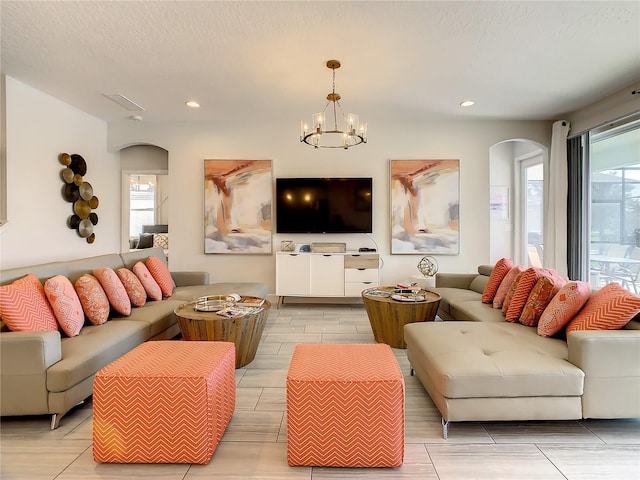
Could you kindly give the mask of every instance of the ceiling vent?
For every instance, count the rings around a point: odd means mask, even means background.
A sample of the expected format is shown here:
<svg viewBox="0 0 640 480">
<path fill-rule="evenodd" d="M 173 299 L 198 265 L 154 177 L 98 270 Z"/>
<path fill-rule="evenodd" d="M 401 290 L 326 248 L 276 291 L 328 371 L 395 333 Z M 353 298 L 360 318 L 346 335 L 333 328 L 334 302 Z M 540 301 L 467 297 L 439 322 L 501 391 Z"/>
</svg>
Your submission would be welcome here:
<svg viewBox="0 0 640 480">
<path fill-rule="evenodd" d="M 145 109 L 131 100 L 119 93 L 114 93 L 112 94 L 103 94 L 103 95 L 126 109 L 130 111 L 145 111 Z"/>
</svg>

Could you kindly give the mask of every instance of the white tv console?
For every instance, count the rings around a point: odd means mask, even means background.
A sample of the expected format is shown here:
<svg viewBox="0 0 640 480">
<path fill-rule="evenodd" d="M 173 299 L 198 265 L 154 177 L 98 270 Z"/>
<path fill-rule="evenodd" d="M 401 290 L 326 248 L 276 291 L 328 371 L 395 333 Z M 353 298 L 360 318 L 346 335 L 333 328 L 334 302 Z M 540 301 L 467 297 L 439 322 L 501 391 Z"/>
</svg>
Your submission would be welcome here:
<svg viewBox="0 0 640 480">
<path fill-rule="evenodd" d="M 364 289 L 371 287 L 379 286 L 379 253 L 362 253 L 356 252 L 332 253 L 279 252 L 276 255 L 276 294 L 279 298 L 278 303 L 281 304 L 285 296 L 312 297 L 359 297 Z"/>
</svg>

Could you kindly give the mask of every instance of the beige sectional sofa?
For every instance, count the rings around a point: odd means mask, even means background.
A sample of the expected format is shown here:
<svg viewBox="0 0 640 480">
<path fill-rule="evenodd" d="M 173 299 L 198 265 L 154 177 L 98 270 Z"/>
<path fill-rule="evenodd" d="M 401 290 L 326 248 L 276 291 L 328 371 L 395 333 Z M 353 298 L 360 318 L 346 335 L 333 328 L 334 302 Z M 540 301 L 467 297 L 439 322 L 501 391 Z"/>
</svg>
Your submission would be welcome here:
<svg viewBox="0 0 640 480">
<path fill-rule="evenodd" d="M 159 301 L 148 301 L 143 307 L 133 308 L 130 316 L 111 318 L 103 325 L 85 325 L 78 336 L 68 338 L 57 331 L 37 332 L 9 332 L 4 327 L 0 333 L 0 414 L 6 416 L 52 414 L 52 429 L 57 427 L 62 416 L 92 394 L 94 376 L 97 371 L 144 341 L 173 338 L 180 332 L 174 313 L 175 308 L 185 302 L 200 296 L 233 293 L 262 297 L 267 295 L 267 286 L 257 283 L 223 283 L 209 284 L 209 272 L 170 272 L 176 286 L 173 296 Z M 109 267 L 115 270 L 122 267 L 131 268 L 135 263 L 152 255 L 165 259 L 162 248 L 153 248 L 119 254 L 115 253 L 69 261 L 57 262 L 0 271 L 0 284 L 7 284 L 29 273 L 36 275 L 42 282 L 55 275 L 64 275 L 74 283 L 81 275 L 99 267 Z"/>
<path fill-rule="evenodd" d="M 477 274 L 437 274 L 435 291 L 442 295 L 438 315 L 444 321 L 416 323 L 405 326 L 407 353 L 412 369 L 424 386 L 442 415 L 445 439 L 450 421 L 559 420 L 590 418 L 640 418 L 640 322 L 635 319 L 620 330 L 570 332 L 567 339 L 537 336 L 537 328 L 505 321 L 501 311 L 481 302 L 481 297 L 492 270 L 492 266 L 480 266 Z"/>
</svg>

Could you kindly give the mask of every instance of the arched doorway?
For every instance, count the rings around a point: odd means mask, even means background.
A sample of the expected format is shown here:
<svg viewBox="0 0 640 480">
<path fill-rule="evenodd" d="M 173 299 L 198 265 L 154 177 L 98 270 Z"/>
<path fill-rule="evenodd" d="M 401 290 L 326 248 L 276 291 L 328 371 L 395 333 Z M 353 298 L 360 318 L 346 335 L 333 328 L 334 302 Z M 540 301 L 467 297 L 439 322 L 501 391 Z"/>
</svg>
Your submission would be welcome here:
<svg viewBox="0 0 640 480">
<path fill-rule="evenodd" d="M 121 247 L 122 251 L 127 251 L 133 248 L 147 248 L 154 245 L 154 234 L 157 246 L 165 246 L 168 241 L 169 207 L 168 151 L 155 145 L 133 145 L 120 149 L 120 157 L 122 180 L 122 204 Z M 162 238 L 155 234 L 163 234 Z"/>
<path fill-rule="evenodd" d="M 542 264 L 544 245 L 544 213 L 546 209 L 546 192 L 548 164 L 548 148 L 540 143 L 525 139 L 510 139 L 498 143 L 490 147 L 490 261 L 494 262 L 503 257 L 512 258 L 516 263 L 537 266 Z"/>
</svg>

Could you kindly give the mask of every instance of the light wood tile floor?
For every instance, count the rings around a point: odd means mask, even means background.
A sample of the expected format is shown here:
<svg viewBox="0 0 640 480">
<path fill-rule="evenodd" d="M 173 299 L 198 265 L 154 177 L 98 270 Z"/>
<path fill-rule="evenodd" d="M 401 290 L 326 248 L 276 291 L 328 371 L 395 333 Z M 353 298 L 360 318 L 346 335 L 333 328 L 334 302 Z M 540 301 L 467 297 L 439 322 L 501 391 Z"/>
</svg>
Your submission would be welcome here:
<svg viewBox="0 0 640 480">
<path fill-rule="evenodd" d="M 640 480 L 640 420 L 540 422 L 469 422 L 450 425 L 449 440 L 443 440 L 439 413 L 417 379 L 409 375 L 409 366 L 404 350 L 394 350 L 406 380 L 406 445 L 404 466 L 396 469 L 361 469 L 288 467 L 286 456 L 285 378 L 295 344 L 305 342 L 372 343 L 374 339 L 362 305 L 340 305 L 286 304 L 280 309 L 272 308 L 256 360 L 236 372 L 237 396 L 236 411 L 209 465 L 135 465 L 97 464 L 93 461 L 91 445 L 92 423 L 92 407 L 90 402 L 76 409 L 62 419 L 60 429 L 49 431 L 50 417 L 2 418 L 0 441 L 0 479 L 5 480 L 108 480 L 152 478 L 156 480 L 239 479 L 288 479 L 313 480 L 358 478 L 367 479 L 436 479 L 443 480 L 476 479 L 589 479 Z"/>
</svg>

